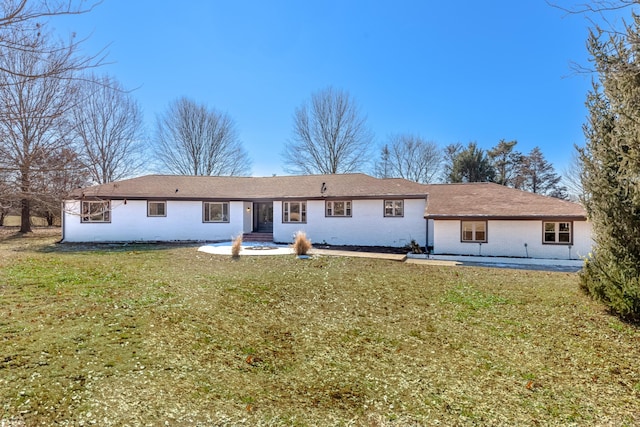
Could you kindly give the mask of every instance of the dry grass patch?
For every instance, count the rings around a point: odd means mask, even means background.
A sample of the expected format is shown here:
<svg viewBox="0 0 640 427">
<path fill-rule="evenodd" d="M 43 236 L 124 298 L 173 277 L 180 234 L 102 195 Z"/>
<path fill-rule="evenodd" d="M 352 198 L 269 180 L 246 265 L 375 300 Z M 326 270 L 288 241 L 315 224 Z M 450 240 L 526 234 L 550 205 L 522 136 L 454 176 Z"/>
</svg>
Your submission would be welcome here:
<svg viewBox="0 0 640 427">
<path fill-rule="evenodd" d="M 303 263 L 286 256 L 238 258 L 201 254 L 192 247 L 165 248 L 133 246 L 75 250 L 53 246 L 52 240 L 0 259 L 0 419 L 22 420 L 28 425 L 72 424 L 141 425 L 337 425 L 385 426 L 390 425 L 631 425 L 640 423 L 639 330 L 605 314 L 602 307 L 580 293 L 575 274 L 468 268 L 432 267 L 358 258 L 318 257 Z M 0 242 L 0 256 L 21 242 Z"/>
</svg>

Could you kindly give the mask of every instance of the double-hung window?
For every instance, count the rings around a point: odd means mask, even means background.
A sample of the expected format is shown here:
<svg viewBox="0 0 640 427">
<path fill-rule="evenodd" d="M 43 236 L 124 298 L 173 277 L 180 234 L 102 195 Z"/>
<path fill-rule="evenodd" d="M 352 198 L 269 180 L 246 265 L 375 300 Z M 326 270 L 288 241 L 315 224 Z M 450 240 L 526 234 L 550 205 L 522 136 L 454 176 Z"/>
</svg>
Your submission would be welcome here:
<svg viewBox="0 0 640 427">
<path fill-rule="evenodd" d="M 283 222 L 286 223 L 297 222 L 302 223 L 306 223 L 306 202 L 302 201 L 295 201 L 288 202 L 283 202 Z"/>
<path fill-rule="evenodd" d="M 211 222 L 215 223 L 220 222 L 229 222 L 229 202 L 203 202 L 203 221 L 207 223 Z"/>
<path fill-rule="evenodd" d="M 352 201 L 326 201 L 325 210 L 327 217 L 348 217 L 352 216 Z"/>
<path fill-rule="evenodd" d="M 572 244 L 572 223 L 564 221 L 545 221 L 543 224 L 543 243 L 548 244 Z"/>
<path fill-rule="evenodd" d="M 483 243 L 487 242 L 487 221 L 461 221 L 461 241 L 464 242 L 479 243 Z"/>
<path fill-rule="evenodd" d="M 110 201 L 82 201 L 82 205 L 81 208 L 82 212 L 81 221 L 83 223 L 110 223 Z"/>
<path fill-rule="evenodd" d="M 166 212 L 166 201 L 148 201 L 147 206 L 148 207 L 147 212 L 147 216 L 152 217 L 166 217 L 167 213 Z"/>
<path fill-rule="evenodd" d="M 403 200 L 384 200 L 384 217 L 403 217 L 404 213 L 403 204 Z"/>
</svg>

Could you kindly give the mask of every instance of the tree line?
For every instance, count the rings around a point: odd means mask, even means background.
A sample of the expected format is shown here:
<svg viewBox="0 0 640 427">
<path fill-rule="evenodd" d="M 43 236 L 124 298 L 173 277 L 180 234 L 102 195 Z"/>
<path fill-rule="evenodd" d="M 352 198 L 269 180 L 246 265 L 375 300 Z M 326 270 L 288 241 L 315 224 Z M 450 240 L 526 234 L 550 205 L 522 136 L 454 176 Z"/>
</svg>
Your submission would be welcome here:
<svg viewBox="0 0 640 427">
<path fill-rule="evenodd" d="M 516 150 L 517 141 L 499 141 L 497 145 L 488 150 L 481 149 L 476 142 L 469 142 L 466 147 L 460 143 L 450 144 L 442 148 L 434 142 L 410 133 L 391 135 L 377 154 L 372 154 L 373 134 L 366 124 L 366 117 L 360 110 L 356 102 L 348 92 L 329 87 L 313 94 L 309 100 L 295 111 L 293 137 L 286 144 L 283 158 L 288 172 L 325 174 L 359 172 L 369 172 L 380 178 L 402 178 L 421 183 L 431 183 L 492 182 L 536 193 L 562 198 L 568 198 L 567 188 L 561 184 L 562 176 L 556 173 L 552 164 L 546 160 L 540 148 L 535 146 L 527 155 Z"/>
<path fill-rule="evenodd" d="M 157 116 L 151 138 L 146 135 L 142 110 L 131 93 L 112 76 L 98 73 L 106 58 L 102 51 L 90 57 L 80 53 L 82 41 L 73 35 L 66 41 L 49 30 L 48 18 L 61 15 L 84 15 L 100 4 L 78 0 L 0 0 L 0 226 L 8 212 L 20 212 L 22 233 L 31 231 L 31 215 L 44 217 L 51 225 L 60 214 L 60 202 L 70 190 L 87 185 L 107 183 L 151 171 L 187 175 L 250 175 L 251 160 L 241 141 L 234 120 L 226 113 L 184 97 L 170 102 L 164 112 Z M 391 135 L 376 155 L 373 134 L 357 102 L 347 91 L 329 87 L 314 93 L 294 111 L 291 138 L 285 142 L 282 158 L 286 172 L 297 174 L 324 174 L 366 172 L 379 177 L 398 177 L 422 183 L 489 181 L 556 197 L 566 197 L 566 190 L 560 184 L 560 179 L 537 147 L 525 156 L 515 149 L 516 141 L 501 141 L 494 147 L 485 151 L 472 141 L 466 147 L 458 143 L 441 148 L 435 143 L 412 134 Z"/>
</svg>

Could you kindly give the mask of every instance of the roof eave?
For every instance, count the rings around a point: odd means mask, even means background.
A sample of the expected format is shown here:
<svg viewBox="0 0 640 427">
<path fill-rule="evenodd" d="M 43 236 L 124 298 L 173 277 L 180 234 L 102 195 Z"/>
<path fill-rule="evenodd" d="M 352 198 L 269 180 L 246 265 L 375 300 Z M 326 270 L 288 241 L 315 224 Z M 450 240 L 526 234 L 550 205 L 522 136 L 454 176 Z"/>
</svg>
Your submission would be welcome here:
<svg viewBox="0 0 640 427">
<path fill-rule="evenodd" d="M 479 214 L 462 214 L 458 215 L 446 214 L 425 214 L 424 219 L 445 220 L 481 220 L 479 219 L 488 220 L 529 220 L 578 221 L 586 221 L 587 217 L 584 215 L 559 215 L 549 214 L 527 215 L 501 215 Z"/>
</svg>

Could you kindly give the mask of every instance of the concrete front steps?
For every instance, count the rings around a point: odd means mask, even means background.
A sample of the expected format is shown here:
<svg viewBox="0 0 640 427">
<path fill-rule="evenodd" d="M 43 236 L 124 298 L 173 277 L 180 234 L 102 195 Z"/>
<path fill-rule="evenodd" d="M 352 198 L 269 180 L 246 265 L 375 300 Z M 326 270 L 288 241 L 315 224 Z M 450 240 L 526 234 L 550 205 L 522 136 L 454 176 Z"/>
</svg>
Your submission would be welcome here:
<svg viewBox="0 0 640 427">
<path fill-rule="evenodd" d="M 243 236 L 243 241 L 246 242 L 250 242 L 273 243 L 273 233 L 265 233 L 253 232 L 251 233 L 244 233 Z"/>
</svg>

